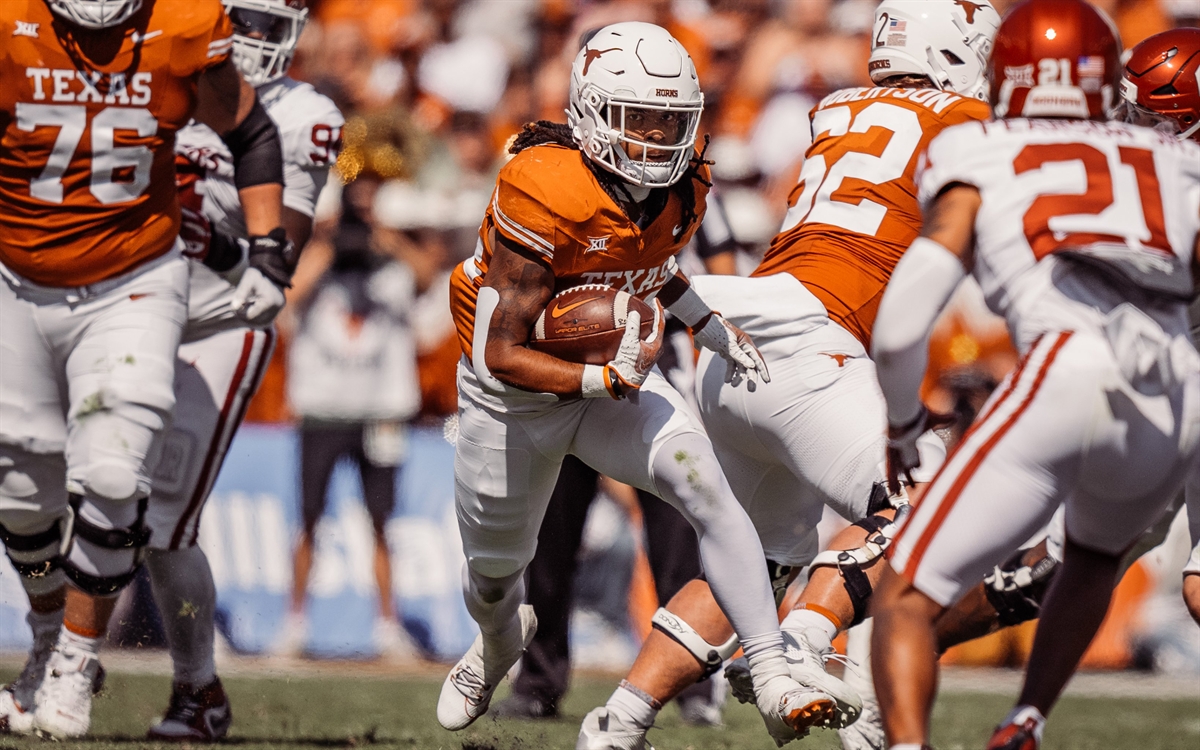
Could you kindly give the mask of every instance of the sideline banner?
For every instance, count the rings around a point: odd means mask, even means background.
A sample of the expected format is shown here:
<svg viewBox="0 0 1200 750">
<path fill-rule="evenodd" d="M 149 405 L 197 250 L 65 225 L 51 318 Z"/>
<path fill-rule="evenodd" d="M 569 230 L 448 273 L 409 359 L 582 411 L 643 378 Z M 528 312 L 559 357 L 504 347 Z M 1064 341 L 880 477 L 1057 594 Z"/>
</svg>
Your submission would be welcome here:
<svg viewBox="0 0 1200 750">
<path fill-rule="evenodd" d="M 210 561 L 218 593 L 218 627 L 236 650 L 248 653 L 268 652 L 282 631 L 292 580 L 291 551 L 299 529 L 298 436 L 292 426 L 244 425 L 237 435 L 203 514 L 199 541 Z M 469 648 L 477 630 L 466 611 L 461 592 L 462 552 L 453 505 L 453 446 L 446 442 L 439 427 L 411 430 L 408 455 L 397 479 L 397 508 L 386 529 L 392 564 L 393 591 L 409 633 L 435 658 L 454 660 Z M 317 530 L 314 563 L 309 584 L 307 653 L 318 658 L 367 658 L 373 656 L 372 628 L 377 606 L 373 568 L 373 536 L 356 467 L 346 459 L 336 467 L 328 491 L 328 509 Z M 29 604 L 7 558 L 0 558 L 0 650 L 27 650 L 31 635 L 24 619 Z"/>
</svg>

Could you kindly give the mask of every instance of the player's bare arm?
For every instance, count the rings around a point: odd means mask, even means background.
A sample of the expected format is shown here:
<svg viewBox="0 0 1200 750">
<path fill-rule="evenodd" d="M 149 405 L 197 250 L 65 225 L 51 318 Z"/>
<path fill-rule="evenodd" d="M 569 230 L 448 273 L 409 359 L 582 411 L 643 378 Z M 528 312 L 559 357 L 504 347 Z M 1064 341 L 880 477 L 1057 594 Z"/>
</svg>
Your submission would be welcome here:
<svg viewBox="0 0 1200 750">
<path fill-rule="evenodd" d="M 498 235 L 495 249 L 482 283 L 484 287 L 494 289 L 500 296 L 488 328 L 485 352 L 486 368 L 502 383 L 531 392 L 552 393 L 564 399 L 581 396 L 584 365 L 568 362 L 527 347 L 536 319 L 554 294 L 554 275 L 549 266 L 533 252 Z"/>
</svg>

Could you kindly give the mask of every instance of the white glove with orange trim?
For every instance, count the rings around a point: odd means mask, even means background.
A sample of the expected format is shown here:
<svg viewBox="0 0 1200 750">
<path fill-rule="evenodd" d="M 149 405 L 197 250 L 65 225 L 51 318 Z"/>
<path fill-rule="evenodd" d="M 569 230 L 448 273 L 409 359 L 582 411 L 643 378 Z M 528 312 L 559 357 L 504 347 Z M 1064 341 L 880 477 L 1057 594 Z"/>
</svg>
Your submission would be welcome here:
<svg viewBox="0 0 1200 750">
<path fill-rule="evenodd" d="M 604 366 L 585 365 L 581 391 L 584 398 L 597 397 L 607 395 L 615 399 L 621 399 L 640 388 L 662 352 L 664 337 L 665 319 L 661 305 L 656 299 L 653 303 L 655 318 L 651 333 L 644 339 L 640 338 L 641 318 L 637 311 L 629 310 L 624 334 L 614 359 Z"/>
</svg>

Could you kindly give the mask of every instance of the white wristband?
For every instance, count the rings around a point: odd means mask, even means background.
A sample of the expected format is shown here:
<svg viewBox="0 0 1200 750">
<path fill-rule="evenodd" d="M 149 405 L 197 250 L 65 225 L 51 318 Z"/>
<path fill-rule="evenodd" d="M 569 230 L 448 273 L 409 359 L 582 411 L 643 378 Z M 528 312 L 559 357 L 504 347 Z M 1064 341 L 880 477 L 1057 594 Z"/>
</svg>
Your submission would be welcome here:
<svg viewBox="0 0 1200 750">
<path fill-rule="evenodd" d="M 712 312 L 711 308 L 703 301 L 693 288 L 689 285 L 686 290 L 677 300 L 667 307 L 672 314 L 690 328 L 694 326 L 707 315 Z"/>
<path fill-rule="evenodd" d="M 587 364 L 584 368 L 581 387 L 581 394 L 583 398 L 612 397 L 606 385 L 603 366 Z"/>
</svg>

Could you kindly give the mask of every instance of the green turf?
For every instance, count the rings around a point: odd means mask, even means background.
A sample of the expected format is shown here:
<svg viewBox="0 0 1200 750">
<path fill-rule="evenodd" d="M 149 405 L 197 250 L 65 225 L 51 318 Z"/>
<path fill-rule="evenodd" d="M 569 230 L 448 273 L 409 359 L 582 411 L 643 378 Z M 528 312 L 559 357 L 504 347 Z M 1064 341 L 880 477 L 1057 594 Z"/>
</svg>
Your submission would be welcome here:
<svg viewBox="0 0 1200 750">
<path fill-rule="evenodd" d="M 434 712 L 439 682 L 433 678 L 383 679 L 314 678 L 270 679 L 234 678 L 226 680 L 236 719 L 228 742 L 244 748 L 311 748 L 368 746 L 438 750 L 530 750 L 573 748 L 579 722 L 585 712 L 605 699 L 615 680 L 578 679 L 563 708 L 563 719 L 545 722 L 497 721 L 485 717 L 463 733 L 447 733 L 437 725 Z M 1194 701 L 1068 698 L 1061 703 L 1048 728 L 1044 750 L 1197 750 L 1200 746 L 1200 714 Z M 149 722 L 164 708 L 170 683 L 167 677 L 112 674 L 93 711 L 93 740 L 50 744 L 34 739 L 0 737 L 0 749 L 38 747 L 56 750 L 155 747 L 141 739 Z M 772 750 L 773 746 L 753 709 L 735 704 L 728 707 L 724 730 L 683 728 L 673 707 L 664 711 L 650 737 L 658 750 Z M 936 747 L 940 750 L 981 750 L 993 724 L 1009 708 L 1008 699 L 999 696 L 947 695 L 941 699 L 934 717 Z M 829 750 L 839 747 L 834 733 L 821 731 L 789 747 Z M 12 673 L 0 673 L 0 681 L 12 678 Z"/>
</svg>

